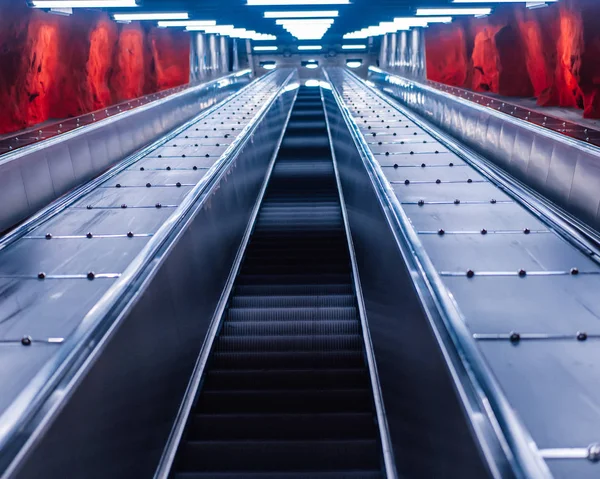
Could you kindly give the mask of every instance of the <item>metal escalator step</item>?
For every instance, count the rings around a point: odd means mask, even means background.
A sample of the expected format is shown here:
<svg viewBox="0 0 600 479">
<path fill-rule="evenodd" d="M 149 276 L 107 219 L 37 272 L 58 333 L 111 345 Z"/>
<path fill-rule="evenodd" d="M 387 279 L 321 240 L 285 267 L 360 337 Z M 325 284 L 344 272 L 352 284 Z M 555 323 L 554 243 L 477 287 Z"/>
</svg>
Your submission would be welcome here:
<svg viewBox="0 0 600 479">
<path fill-rule="evenodd" d="M 315 471 L 305 472 L 285 472 L 279 471 L 270 473 L 260 472 L 206 472 L 182 472 L 174 474 L 172 479 L 381 479 L 384 477 L 379 469 L 369 471 L 365 470 L 341 470 L 333 472 L 319 472 Z"/>
<path fill-rule="evenodd" d="M 358 310 L 354 307 L 335 307 L 303 308 L 298 307 L 296 308 L 229 308 L 227 312 L 227 321 L 287 321 L 310 320 L 325 320 L 329 319 L 338 320 L 354 320 L 358 319 Z"/>
<path fill-rule="evenodd" d="M 354 296 L 350 294 L 342 295 L 328 294 L 330 295 L 317 295 L 301 296 L 297 295 L 287 296 L 277 296 L 273 295 L 261 296 L 233 296 L 230 306 L 236 308 L 279 307 L 283 308 L 288 307 L 352 307 L 356 306 L 356 300 Z"/>
<path fill-rule="evenodd" d="M 361 335 L 329 335 L 304 335 L 270 336 L 228 335 L 220 336 L 217 340 L 214 347 L 214 351 L 245 352 L 254 352 L 258 351 L 263 352 L 277 352 L 296 351 L 300 352 L 309 351 L 352 351 L 356 350 L 360 351 L 363 345 Z"/>
<path fill-rule="evenodd" d="M 358 389 L 368 387 L 369 381 L 368 374 L 364 368 L 356 368 L 354 369 L 288 369 L 284 371 L 278 370 L 213 370 L 206 374 L 204 385 L 205 390 L 216 389 L 224 390 L 263 389 L 274 389 L 278 390 L 289 389 Z"/>
<path fill-rule="evenodd" d="M 211 359 L 211 366 L 217 369 L 270 369 L 275 370 L 312 368 L 317 369 L 345 368 L 350 369 L 365 367 L 362 351 L 336 351 L 296 352 L 288 352 L 246 352 L 242 353 L 224 352 L 213 352 Z"/>
<path fill-rule="evenodd" d="M 201 413 L 322 413 L 349 412 L 367 412 L 371 410 L 371 395 L 369 389 L 315 390 L 311 389 L 305 390 L 227 390 L 221 391 L 207 390 L 200 395 L 196 408 L 196 412 Z"/>
<path fill-rule="evenodd" d="M 379 466 L 379 454 L 377 440 L 354 440 L 287 441 L 191 441 L 184 444 L 180 460 L 182 469 L 200 471 L 279 471 L 329 471 L 353 469 L 373 470 Z"/>
<path fill-rule="evenodd" d="M 347 284 L 295 284 L 290 285 L 280 284 L 248 285 L 236 285 L 234 292 L 235 295 L 245 296 L 252 295 L 320 295 L 333 294 L 338 295 L 353 294 L 353 286 L 348 282 Z"/>
<path fill-rule="evenodd" d="M 244 285 L 253 284 L 251 285 L 262 284 L 313 284 L 350 283 L 352 279 L 350 273 L 345 274 L 276 274 L 271 275 L 267 274 L 241 274 L 237 279 L 240 285 Z"/>
<path fill-rule="evenodd" d="M 343 320 L 339 321 L 333 320 L 313 321 L 252 321 L 236 322 L 226 321 L 220 335 L 243 335 L 266 336 L 293 335 L 323 335 L 332 334 L 337 335 L 360 334 L 361 330 L 360 322 L 356 320 Z"/>
<path fill-rule="evenodd" d="M 372 439 L 376 434 L 376 427 L 371 412 L 365 413 L 305 414 L 211 414 L 197 414 L 193 416 L 187 436 L 189 440 L 307 440 L 330 439 Z"/>
</svg>

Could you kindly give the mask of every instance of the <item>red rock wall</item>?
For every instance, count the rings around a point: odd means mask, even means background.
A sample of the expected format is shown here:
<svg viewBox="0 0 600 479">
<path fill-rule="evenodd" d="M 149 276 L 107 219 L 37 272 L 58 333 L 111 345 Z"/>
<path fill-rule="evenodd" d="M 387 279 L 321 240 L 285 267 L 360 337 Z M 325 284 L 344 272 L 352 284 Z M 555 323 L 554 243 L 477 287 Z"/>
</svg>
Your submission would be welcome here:
<svg viewBox="0 0 600 479">
<path fill-rule="evenodd" d="M 478 91 L 487 91 L 507 96 L 535 96 L 541 106 L 558 106 L 583 108 L 585 117 L 600 118 L 600 3 L 596 0 L 563 0 L 546 8 L 530 10 L 523 5 L 499 6 L 490 17 L 462 19 L 448 25 L 432 25 L 426 33 L 426 54 L 429 79 L 451 85 L 464 87 Z"/>
<path fill-rule="evenodd" d="M 72 16 L 60 16 L 29 8 L 14 1 L 10 6 L 0 5 L 0 134 L 19 130 L 48 120 L 75 116 L 122 101 L 187 83 L 189 75 L 189 38 L 185 32 L 156 28 L 145 23 L 117 24 L 104 13 L 89 11 L 76 11 Z"/>
</svg>

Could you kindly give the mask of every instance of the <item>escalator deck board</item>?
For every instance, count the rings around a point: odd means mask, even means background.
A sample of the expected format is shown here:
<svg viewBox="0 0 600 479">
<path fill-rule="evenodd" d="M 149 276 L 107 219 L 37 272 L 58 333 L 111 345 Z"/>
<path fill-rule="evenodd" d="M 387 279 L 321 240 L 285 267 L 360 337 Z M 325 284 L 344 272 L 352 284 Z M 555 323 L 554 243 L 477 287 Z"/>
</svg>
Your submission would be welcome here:
<svg viewBox="0 0 600 479">
<path fill-rule="evenodd" d="M 324 111 L 318 90 L 301 87 L 291 115 L 293 126 L 284 136 L 283 145 L 272 172 L 243 261 L 224 315 L 221 330 L 212 347 L 201 389 L 179 448 L 172 477 L 177 479 L 224 478 L 383 478 L 381 449 L 369 374 L 365 363 L 363 333 L 353 285 L 351 265 L 332 159 L 327 152 L 328 142 Z"/>
</svg>

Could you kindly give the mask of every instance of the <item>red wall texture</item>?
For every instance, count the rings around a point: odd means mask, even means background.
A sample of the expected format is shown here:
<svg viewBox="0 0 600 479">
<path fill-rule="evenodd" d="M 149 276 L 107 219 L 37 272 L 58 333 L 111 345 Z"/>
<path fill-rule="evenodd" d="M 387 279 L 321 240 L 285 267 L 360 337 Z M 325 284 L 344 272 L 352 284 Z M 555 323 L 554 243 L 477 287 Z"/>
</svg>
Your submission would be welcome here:
<svg viewBox="0 0 600 479">
<path fill-rule="evenodd" d="M 432 25 L 426 33 L 427 74 L 430 80 L 480 91 L 488 91 L 508 96 L 536 96 L 539 105 L 583 108 L 585 118 L 600 118 L 600 0 L 562 0 L 545 8 L 529 10 L 523 5 L 500 6 L 490 17 L 463 19 L 447 25 Z"/>
<path fill-rule="evenodd" d="M 150 25 L 134 22 L 130 24 L 116 24 L 104 13 L 93 11 L 76 11 L 72 16 L 60 16 L 29 8 L 13 2 L 10 6 L 0 5 L 0 133 L 16 131 L 53 118 L 59 119 L 74 116 L 105 107 L 118 102 L 187 83 L 189 76 L 189 37 L 185 32 L 156 28 Z"/>
</svg>

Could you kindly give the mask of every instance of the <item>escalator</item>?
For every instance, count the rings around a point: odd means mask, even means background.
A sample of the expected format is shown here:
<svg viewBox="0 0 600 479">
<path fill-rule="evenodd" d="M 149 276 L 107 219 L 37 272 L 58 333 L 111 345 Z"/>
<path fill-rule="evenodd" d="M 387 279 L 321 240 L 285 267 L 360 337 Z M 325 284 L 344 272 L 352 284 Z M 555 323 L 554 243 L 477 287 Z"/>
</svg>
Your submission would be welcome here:
<svg viewBox="0 0 600 479">
<path fill-rule="evenodd" d="M 370 378 L 365 358 L 362 328 L 353 283 L 351 262 L 319 88 L 300 87 L 270 180 L 224 316 L 220 332 L 213 345 L 198 398 L 189 418 L 175 460 L 171 477 L 178 479 L 223 478 L 378 478 L 384 476 L 383 460 Z"/>
</svg>

